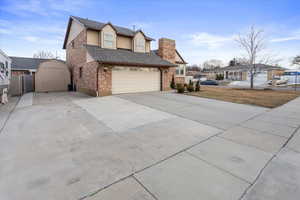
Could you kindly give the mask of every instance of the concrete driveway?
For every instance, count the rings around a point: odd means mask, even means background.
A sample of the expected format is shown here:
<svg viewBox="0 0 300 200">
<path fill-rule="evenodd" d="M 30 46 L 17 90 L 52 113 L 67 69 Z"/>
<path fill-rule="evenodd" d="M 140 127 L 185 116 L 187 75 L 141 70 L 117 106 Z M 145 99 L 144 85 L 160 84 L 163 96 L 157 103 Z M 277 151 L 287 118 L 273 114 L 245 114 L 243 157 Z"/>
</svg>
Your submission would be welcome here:
<svg viewBox="0 0 300 200">
<path fill-rule="evenodd" d="M 300 194 L 300 130 L 300 98 L 274 110 L 251 106 L 224 102 L 170 93 L 150 93 L 121 95 L 98 98 L 93 98 L 77 93 L 39 93 L 23 95 L 17 106 L 11 106 L 6 114 L 0 113 L 5 122 L 0 133 L 0 199 L 9 200 L 49 200 L 71 199 L 104 200 L 114 199 L 133 200 L 175 200 L 180 199 L 233 200 L 244 199 L 250 200 L 297 199 Z"/>
</svg>

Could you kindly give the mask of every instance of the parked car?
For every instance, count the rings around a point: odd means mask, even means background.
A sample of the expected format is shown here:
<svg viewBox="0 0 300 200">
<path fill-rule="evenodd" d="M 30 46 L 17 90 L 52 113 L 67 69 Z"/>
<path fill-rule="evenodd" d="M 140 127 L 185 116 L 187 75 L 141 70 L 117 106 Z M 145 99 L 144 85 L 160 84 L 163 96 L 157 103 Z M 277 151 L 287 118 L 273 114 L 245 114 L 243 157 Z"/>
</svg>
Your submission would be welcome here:
<svg viewBox="0 0 300 200">
<path fill-rule="evenodd" d="M 204 85 L 219 85 L 217 81 L 211 80 L 205 80 L 207 81 L 203 81 L 199 84 Z"/>
</svg>

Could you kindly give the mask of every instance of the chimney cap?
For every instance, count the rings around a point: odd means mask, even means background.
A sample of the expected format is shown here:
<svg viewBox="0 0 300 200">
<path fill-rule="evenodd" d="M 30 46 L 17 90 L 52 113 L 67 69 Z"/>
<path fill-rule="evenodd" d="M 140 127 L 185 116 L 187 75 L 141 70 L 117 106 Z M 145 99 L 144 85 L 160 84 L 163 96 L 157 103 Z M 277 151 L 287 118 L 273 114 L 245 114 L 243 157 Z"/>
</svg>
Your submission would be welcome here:
<svg viewBox="0 0 300 200">
<path fill-rule="evenodd" d="M 163 38 L 158 39 L 160 40 L 173 41 L 175 42 L 175 40 L 168 38 L 163 37 Z"/>
</svg>

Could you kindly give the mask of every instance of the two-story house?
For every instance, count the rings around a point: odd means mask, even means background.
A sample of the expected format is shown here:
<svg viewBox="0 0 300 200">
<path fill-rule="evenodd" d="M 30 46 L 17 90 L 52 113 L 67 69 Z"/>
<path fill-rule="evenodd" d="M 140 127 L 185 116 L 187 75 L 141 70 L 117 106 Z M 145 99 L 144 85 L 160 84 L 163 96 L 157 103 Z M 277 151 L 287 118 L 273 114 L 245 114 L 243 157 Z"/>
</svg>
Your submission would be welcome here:
<svg viewBox="0 0 300 200">
<path fill-rule="evenodd" d="M 116 26 L 110 23 L 102 23 L 87 19 L 71 16 L 69 20 L 64 42 L 63 49 L 66 49 L 66 61 L 71 70 L 73 85 L 77 90 L 95 96 L 102 96 L 114 94 L 151 91 L 158 91 L 169 90 L 172 77 L 176 77 L 176 68 L 179 64 L 183 65 L 185 62 L 178 53 L 176 49 L 174 40 L 163 38 L 159 39 L 159 47 L 157 51 L 151 51 L 151 43 L 153 40 L 140 30 L 135 31 L 122 27 Z"/>
</svg>

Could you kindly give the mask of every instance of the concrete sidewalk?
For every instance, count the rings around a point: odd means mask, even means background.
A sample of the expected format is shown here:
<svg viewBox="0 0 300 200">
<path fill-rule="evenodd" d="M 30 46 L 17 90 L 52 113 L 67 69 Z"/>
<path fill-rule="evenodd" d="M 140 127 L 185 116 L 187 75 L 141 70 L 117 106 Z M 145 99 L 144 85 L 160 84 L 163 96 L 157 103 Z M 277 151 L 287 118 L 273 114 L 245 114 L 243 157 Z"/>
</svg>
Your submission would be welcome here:
<svg viewBox="0 0 300 200">
<path fill-rule="evenodd" d="M 20 100 L 16 108 L 16 109 L 20 109 L 25 107 L 32 106 L 33 104 L 33 94 L 32 92 L 30 93 L 26 93 L 22 95 Z"/>
<path fill-rule="evenodd" d="M 146 200 L 180 200 L 184 199 L 195 200 L 201 199 L 210 200 L 261 200 L 298 199 L 300 189 L 300 130 L 300 98 L 275 109 L 269 109 L 169 93 L 146 93 L 93 98 L 75 93 L 38 93 L 31 96 L 26 96 L 18 108 L 13 111 L 0 136 L 0 199 L 19 200 L 51 199 L 71 200 L 75 199 L 100 200 L 122 199 L 127 200 L 139 199 Z"/>
<path fill-rule="evenodd" d="M 9 117 L 9 116 L 11 113 L 15 108 L 18 102 L 19 98 L 20 97 L 10 97 L 8 103 L 4 105 L 2 104 L 0 104 L 0 135 L 3 128 L 4 128 L 5 124 L 7 121 Z"/>
</svg>

